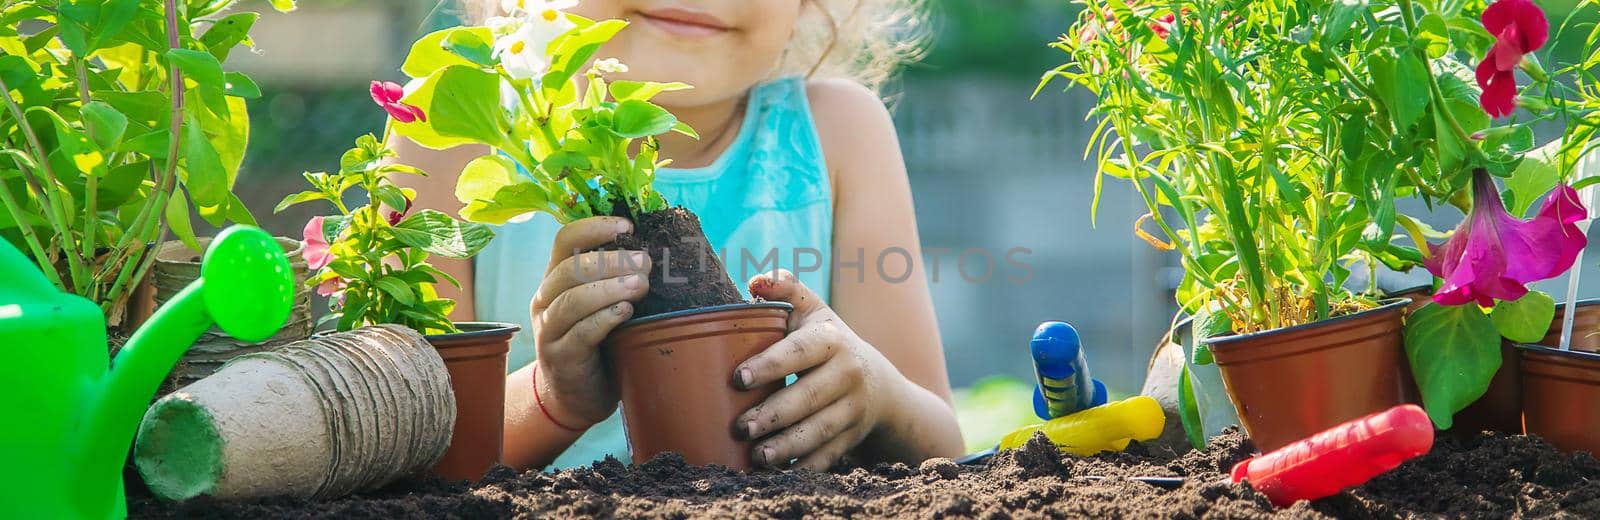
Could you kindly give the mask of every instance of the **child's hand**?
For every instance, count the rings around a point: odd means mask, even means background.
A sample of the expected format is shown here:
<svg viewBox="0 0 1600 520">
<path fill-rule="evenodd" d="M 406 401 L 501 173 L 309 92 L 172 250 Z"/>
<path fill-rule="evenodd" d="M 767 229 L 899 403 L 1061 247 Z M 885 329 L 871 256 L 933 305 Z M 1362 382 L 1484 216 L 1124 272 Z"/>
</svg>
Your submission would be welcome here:
<svg viewBox="0 0 1600 520">
<path fill-rule="evenodd" d="M 791 303 L 795 308 L 789 320 L 789 335 L 741 365 L 733 376 L 746 389 L 782 380 L 789 374 L 802 374 L 797 381 L 740 416 L 735 426 L 749 438 L 769 437 L 755 444 L 752 455 L 756 462 L 774 467 L 799 458 L 798 467 L 824 471 L 873 432 L 885 415 L 885 404 L 897 402 L 892 392 L 902 387 L 891 383 L 903 378 L 897 369 L 872 346 L 857 336 L 822 300 L 787 271 L 783 270 L 755 277 L 749 284 L 753 296 Z"/>
<path fill-rule="evenodd" d="M 611 330 L 631 317 L 634 309 L 632 303 L 646 295 L 651 262 L 647 254 L 637 251 L 592 251 L 574 255 L 575 251 L 588 251 L 614 240 L 618 234 L 631 231 L 632 225 L 628 220 L 616 217 L 592 217 L 565 225 L 557 234 L 549 267 L 531 303 L 532 325 L 536 335 L 537 367 L 535 377 L 543 403 L 558 420 L 573 427 L 587 427 L 609 417 L 618 402 L 617 390 L 601 362 L 598 347 Z"/>
</svg>

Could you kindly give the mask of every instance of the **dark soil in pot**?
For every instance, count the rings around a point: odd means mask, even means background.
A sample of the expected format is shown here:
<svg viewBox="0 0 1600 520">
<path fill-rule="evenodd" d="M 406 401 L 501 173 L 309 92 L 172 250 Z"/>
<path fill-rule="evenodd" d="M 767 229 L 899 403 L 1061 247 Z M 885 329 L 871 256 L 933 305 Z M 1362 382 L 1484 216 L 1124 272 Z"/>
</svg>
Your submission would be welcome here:
<svg viewBox="0 0 1600 520">
<path fill-rule="evenodd" d="M 130 489 L 130 518 L 373 518 L 380 519 L 553 517 L 677 518 L 696 517 L 755 518 L 843 517 L 851 518 L 1026 517 L 1112 518 L 1275 518 L 1600 517 L 1600 462 L 1587 455 L 1566 455 L 1533 437 L 1486 434 L 1464 439 L 1440 438 L 1432 452 L 1362 486 L 1318 501 L 1275 510 L 1263 496 L 1246 486 L 1220 482 L 1228 469 L 1254 452 L 1244 435 L 1233 431 L 1213 439 L 1208 450 L 1176 456 L 1135 444 L 1127 452 L 1084 458 L 1063 454 L 1039 438 L 1015 451 L 1000 454 L 987 466 L 958 466 L 940 458 L 915 467 L 891 463 L 868 468 L 841 467 L 830 473 L 768 471 L 744 474 L 722 468 L 688 466 L 671 453 L 631 468 L 615 461 L 555 473 L 525 472 L 498 467 L 476 486 L 432 480 L 407 480 L 374 493 L 325 502 L 278 499 L 247 503 L 221 503 L 201 499 L 181 504 L 160 504 L 138 489 Z M 1132 476 L 1182 476 L 1190 480 L 1173 491 L 1122 478 Z"/>
<path fill-rule="evenodd" d="M 739 291 L 727 273 L 720 256 L 710 245 L 695 214 L 682 207 L 674 207 L 634 217 L 634 232 L 621 235 L 614 241 L 601 247 L 602 250 L 626 250 L 645 251 L 653 261 L 649 277 L 650 287 L 648 294 L 635 305 L 634 317 L 639 318 L 676 311 L 737 303 L 742 301 Z M 625 206 L 618 201 L 619 216 L 627 216 Z"/>
</svg>

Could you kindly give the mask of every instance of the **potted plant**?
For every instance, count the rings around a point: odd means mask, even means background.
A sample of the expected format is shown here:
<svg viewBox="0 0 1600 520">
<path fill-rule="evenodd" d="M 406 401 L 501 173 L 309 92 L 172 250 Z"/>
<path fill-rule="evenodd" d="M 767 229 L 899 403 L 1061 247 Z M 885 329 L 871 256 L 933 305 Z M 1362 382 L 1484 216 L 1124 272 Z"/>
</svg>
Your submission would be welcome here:
<svg viewBox="0 0 1600 520">
<path fill-rule="evenodd" d="M 1523 405 L 1568 408 L 1593 405 L 1571 392 L 1521 396 L 1520 389 L 1541 382 L 1519 380 L 1519 374 L 1537 372 L 1552 355 L 1537 353 L 1535 366 L 1520 366 L 1510 343 L 1558 344 L 1561 328 L 1553 296 L 1526 288 L 1527 283 L 1562 276 L 1576 263 L 1585 247 L 1588 212 L 1575 189 L 1600 180 L 1592 177 L 1574 184 L 1577 163 L 1595 148 L 1595 130 L 1600 121 L 1600 104 L 1584 93 L 1600 86 L 1583 63 L 1562 64 L 1546 53 L 1555 74 L 1546 73 L 1537 52 L 1548 46 L 1552 32 L 1544 12 L 1529 0 L 1498 0 L 1481 9 L 1458 9 L 1426 14 L 1442 18 L 1462 34 L 1451 38 L 1444 55 L 1477 62 L 1474 79 L 1482 91 L 1478 111 L 1464 110 L 1459 124 L 1470 137 L 1461 148 L 1462 166 L 1471 170 L 1470 195 L 1456 198 L 1471 201 L 1465 218 L 1445 243 L 1427 246 L 1426 268 L 1439 280 L 1432 304 L 1417 310 L 1406 325 L 1406 345 L 1427 410 L 1439 428 L 1450 428 L 1458 411 L 1469 428 L 1521 432 Z M 1557 123 L 1564 131 L 1541 147 L 1536 143 L 1531 125 Z M 1577 34 L 1591 50 L 1600 35 L 1570 26 L 1553 34 Z M 1558 421 L 1573 424 L 1577 417 L 1563 414 Z M 1562 362 L 1575 366 L 1583 364 L 1575 358 Z M 1495 177 L 1503 178 L 1504 191 L 1497 187 Z M 1490 117 L 1509 118 L 1496 125 Z"/>
<path fill-rule="evenodd" d="M 619 327 L 605 342 L 605 354 L 621 386 L 624 417 L 635 459 L 642 460 L 670 448 L 696 464 L 718 463 L 740 468 L 749 466 L 749 443 L 733 437 L 735 415 L 765 398 L 781 384 L 745 392 L 733 388 L 730 375 L 737 364 L 782 338 L 789 307 L 781 303 L 744 303 L 691 211 L 671 206 L 651 185 L 660 162 L 655 136 L 674 131 L 693 136 L 693 131 L 650 99 L 662 92 L 689 88 L 685 84 L 607 80 L 606 74 L 626 69 L 612 58 L 591 62 L 598 49 L 628 24 L 620 20 L 593 21 L 557 10 L 560 3 L 539 3 L 487 21 L 487 26 L 451 28 L 427 35 L 415 44 L 401 69 L 413 79 L 399 102 L 419 108 L 427 117 L 396 124 L 395 131 L 425 147 L 441 149 L 463 144 L 487 144 L 494 152 L 471 161 L 461 174 L 455 195 L 465 206 L 461 216 L 477 222 L 499 224 L 536 212 L 548 213 L 561 223 L 602 215 L 625 216 L 634 221 L 634 230 L 606 248 L 645 250 L 652 260 L 649 294 L 635 305 L 635 318 Z"/>
<path fill-rule="evenodd" d="M 244 100 L 259 97 L 259 89 L 247 75 L 225 70 L 222 64 L 238 46 L 250 46 L 249 32 L 257 13 L 221 14 L 236 3 L 232 0 L 195 2 L 119 0 L 70 2 L 18 0 L 0 7 L 0 168 L 0 235 L 29 255 L 58 288 L 98 303 L 113 328 L 126 324 L 129 299 L 154 262 L 153 245 L 170 234 L 200 252 L 190 219 L 192 210 L 211 225 L 256 222 L 232 190 L 245 150 L 250 125 Z M 293 9 L 293 0 L 272 0 L 271 5 L 282 12 Z"/>
<path fill-rule="evenodd" d="M 439 297 L 433 287 L 441 281 L 454 284 L 459 282 L 427 263 L 429 255 L 468 259 L 486 246 L 494 234 L 486 225 L 462 222 L 438 210 L 409 211 L 416 192 L 392 184 L 392 175 L 425 175 L 421 170 L 388 160 L 395 154 L 370 133 L 357 139 L 356 146 L 342 155 L 338 172 L 308 172 L 303 175 L 313 189 L 286 196 L 275 211 L 306 202 L 326 201 L 338 214 L 311 218 L 305 228 L 305 258 L 313 275 L 305 282 L 330 299 L 330 312 L 321 321 L 335 323 L 336 330 L 347 331 L 368 325 L 397 324 L 422 332 L 444 360 L 455 399 L 456 419 L 449 448 L 433 470 L 449 479 L 478 480 L 500 459 L 504 412 L 503 408 L 506 355 L 518 325 L 498 323 L 452 323 L 448 317 L 455 302 Z M 399 86 L 373 82 L 374 97 L 383 105 L 383 89 Z M 354 189 L 360 193 L 359 206 L 352 206 L 345 193 Z M 391 114 L 411 108 L 386 105 Z"/>
<path fill-rule="evenodd" d="M 1104 118 L 1091 145 L 1100 160 L 1100 174 L 1130 179 L 1141 194 L 1160 236 L 1135 228 L 1146 241 L 1182 253 L 1186 274 L 1177 296 L 1190 314 L 1221 316 L 1226 324 L 1194 357 L 1216 360 L 1246 428 L 1265 450 L 1324 427 L 1410 398 L 1409 372 L 1435 425 L 1449 429 L 1454 413 L 1481 397 L 1501 363 L 1501 338 L 1527 342 L 1545 335 L 1555 306 L 1550 296 L 1527 291 L 1524 284 L 1564 273 L 1585 241 L 1574 223 L 1586 217 L 1566 179 L 1595 131 L 1593 102 L 1576 95 L 1593 79 L 1580 78 L 1576 88 L 1552 81 L 1528 54 L 1543 45 L 1547 32 L 1542 13 L 1527 0 L 1500 0 L 1487 6 L 1398 2 L 1171 2 L 1154 5 L 1090 2 L 1075 31 L 1054 45 L 1072 55 L 1072 62 L 1046 75 L 1086 87 L 1102 99 L 1094 113 Z M 1402 341 L 1411 370 L 1398 357 L 1405 300 L 1380 302 L 1343 286 L 1352 267 L 1402 269 L 1423 265 L 1444 281 L 1432 301 L 1407 317 Z M 1427 239 L 1444 236 L 1395 210 L 1395 199 L 1410 197 L 1462 207 L 1469 217 L 1447 242 L 1430 246 Z M 1519 103 L 1535 112 L 1531 120 L 1491 127 L 1492 116 L 1508 116 L 1518 104 L 1515 69 L 1520 66 L 1539 85 Z M 1566 120 L 1568 130 L 1557 141 L 1535 151 L 1531 123 Z M 1543 195 L 1546 201 L 1531 220 L 1519 216 Z M 1498 190 L 1494 177 L 1506 177 L 1507 193 Z"/>
<path fill-rule="evenodd" d="M 1091 114 L 1103 118 L 1089 145 L 1099 161 L 1099 174 L 1130 179 L 1149 211 L 1134 227 L 1152 245 L 1180 252 L 1186 273 L 1176 295 L 1183 310 L 1219 323 L 1195 350 L 1196 362 L 1216 361 L 1239 416 L 1259 448 L 1272 449 L 1338 423 L 1414 399 L 1400 334 L 1406 300 L 1379 300 L 1374 286 L 1360 293 L 1344 286 L 1353 267 L 1407 269 L 1424 261 L 1420 248 L 1401 245 L 1392 237 L 1401 228 L 1418 235 L 1422 226 L 1395 211 L 1396 198 L 1457 199 L 1471 177 L 1466 150 L 1472 142 L 1457 119 L 1462 105 L 1476 110 L 1477 92 L 1459 73 L 1470 70 L 1449 57 L 1450 36 L 1440 17 L 1403 0 L 1396 4 L 1202 1 L 1148 4 L 1088 1 L 1075 29 L 1053 45 L 1072 56 L 1068 63 L 1046 74 L 1040 87 L 1058 77 L 1088 89 L 1102 100 Z"/>
</svg>

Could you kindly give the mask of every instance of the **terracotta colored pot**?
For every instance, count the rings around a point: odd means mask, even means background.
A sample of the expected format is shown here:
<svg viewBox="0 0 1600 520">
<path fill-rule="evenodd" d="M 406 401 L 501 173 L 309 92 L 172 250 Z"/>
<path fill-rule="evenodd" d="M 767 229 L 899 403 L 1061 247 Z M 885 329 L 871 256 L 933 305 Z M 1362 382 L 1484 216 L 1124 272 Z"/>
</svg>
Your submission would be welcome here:
<svg viewBox="0 0 1600 520">
<path fill-rule="evenodd" d="M 620 383 L 623 416 L 633 460 L 640 463 L 666 451 L 679 452 L 688 463 L 699 465 L 717 464 L 741 470 L 750 468 L 752 441 L 740 439 L 733 425 L 737 417 L 784 386 L 781 381 L 745 391 L 735 388 L 734 372 L 739 364 L 785 337 L 791 305 L 779 302 L 762 302 L 711 307 L 661 314 L 626 322 L 610 334 L 603 346 L 613 378 Z"/>
<path fill-rule="evenodd" d="M 427 341 L 438 351 L 450 375 L 450 385 L 455 395 L 456 419 L 449 448 L 432 471 L 446 479 L 477 481 L 501 460 L 503 435 L 504 401 L 507 360 L 511 339 L 521 328 L 516 324 L 467 322 L 455 324 L 463 332 L 426 336 Z"/>
<path fill-rule="evenodd" d="M 1239 418 L 1258 449 L 1266 453 L 1343 422 L 1416 400 L 1416 391 L 1403 350 L 1402 323 L 1404 310 L 1410 300 L 1394 299 L 1370 310 L 1313 323 L 1243 335 L 1207 339 Z"/>
<path fill-rule="evenodd" d="M 1566 451 L 1586 451 L 1592 454 L 1600 454 L 1600 354 L 1574 351 L 1563 351 L 1547 347 L 1520 345 L 1524 418 L 1527 434 L 1540 436 L 1555 446 Z"/>
</svg>

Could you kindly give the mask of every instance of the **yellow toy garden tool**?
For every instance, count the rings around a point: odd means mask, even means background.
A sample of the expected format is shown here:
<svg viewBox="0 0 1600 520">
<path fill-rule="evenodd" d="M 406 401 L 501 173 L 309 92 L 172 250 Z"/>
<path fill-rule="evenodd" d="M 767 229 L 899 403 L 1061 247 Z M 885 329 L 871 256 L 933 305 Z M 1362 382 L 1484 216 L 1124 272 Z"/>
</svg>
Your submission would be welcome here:
<svg viewBox="0 0 1600 520">
<path fill-rule="evenodd" d="M 1132 440 L 1146 441 L 1158 437 L 1164 428 L 1165 418 L 1157 401 L 1147 396 L 1138 396 L 1110 403 L 1016 430 L 1002 438 L 999 447 L 965 457 L 956 462 L 963 464 L 978 463 L 987 459 L 999 450 L 1013 449 L 1022 446 L 1037 432 L 1043 432 L 1051 442 L 1066 452 L 1081 456 L 1087 456 L 1102 452 L 1124 450 Z"/>
<path fill-rule="evenodd" d="M 108 360 L 105 326 L 100 308 L 86 299 L 56 290 L 29 259 L 0 239 L 0 351 L 0 460 L 5 460 L 5 471 L 0 472 L 0 518 L 118 518 L 126 516 L 122 471 L 136 429 L 161 380 L 193 342 L 214 324 L 238 339 L 255 342 L 271 336 L 284 324 L 293 304 L 294 281 L 281 247 L 265 232 L 255 227 L 235 226 L 223 231 L 212 243 L 202 262 L 202 276 L 165 304 L 125 345 L 114 361 Z"/>
</svg>

